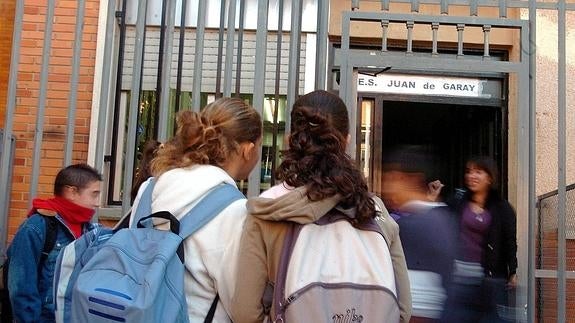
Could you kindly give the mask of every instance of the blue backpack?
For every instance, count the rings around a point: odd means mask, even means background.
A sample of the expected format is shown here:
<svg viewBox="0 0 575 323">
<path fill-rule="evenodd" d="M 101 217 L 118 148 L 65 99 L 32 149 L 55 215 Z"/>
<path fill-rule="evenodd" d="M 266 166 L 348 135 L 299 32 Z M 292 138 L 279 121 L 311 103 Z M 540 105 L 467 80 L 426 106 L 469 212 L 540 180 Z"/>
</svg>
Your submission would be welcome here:
<svg viewBox="0 0 575 323">
<path fill-rule="evenodd" d="M 116 232 L 112 229 L 100 228 L 90 231 L 61 251 L 57 261 L 54 280 L 54 288 L 57 322 L 188 322 L 187 306 L 184 288 L 184 256 L 183 241 L 212 219 L 231 203 L 245 196 L 233 185 L 223 183 L 214 188 L 183 217 L 179 221 L 171 213 L 164 211 L 151 214 L 151 196 L 154 184 L 153 178 L 142 194 L 138 208 L 133 214 L 135 228 L 125 228 Z M 152 218 L 162 218 L 170 221 L 170 231 L 153 228 Z M 213 317 L 218 300 L 216 295 L 205 321 L 210 322 Z"/>
</svg>

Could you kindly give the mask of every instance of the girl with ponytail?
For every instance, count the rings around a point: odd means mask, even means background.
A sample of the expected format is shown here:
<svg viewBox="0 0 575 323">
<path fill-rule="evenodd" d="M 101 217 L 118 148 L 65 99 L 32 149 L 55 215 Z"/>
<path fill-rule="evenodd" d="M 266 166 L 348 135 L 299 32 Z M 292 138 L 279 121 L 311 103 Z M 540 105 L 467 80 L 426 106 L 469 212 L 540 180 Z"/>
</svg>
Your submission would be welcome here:
<svg viewBox="0 0 575 323">
<path fill-rule="evenodd" d="M 236 181 L 246 179 L 260 158 L 262 134 L 262 121 L 257 111 L 240 99 L 232 98 L 221 98 L 208 105 L 199 112 L 181 111 L 176 118 L 177 130 L 175 135 L 158 149 L 157 156 L 151 161 L 151 171 L 156 181 L 152 195 L 152 212 L 168 211 L 179 219 L 185 214 L 212 189 L 222 183 L 226 183 L 236 186 Z M 216 217 L 184 241 L 185 268 L 184 287 L 186 294 L 189 322 L 203 322 L 211 309 L 215 306 L 213 322 L 231 322 L 228 312 L 231 301 L 237 251 L 242 227 L 247 213 L 245 199 L 240 199 L 224 207 Z M 139 193 L 134 202 L 133 210 L 137 208 L 140 196 L 148 183 L 144 183 L 140 188 Z M 169 229 L 169 223 L 155 223 L 158 228 Z"/>
</svg>

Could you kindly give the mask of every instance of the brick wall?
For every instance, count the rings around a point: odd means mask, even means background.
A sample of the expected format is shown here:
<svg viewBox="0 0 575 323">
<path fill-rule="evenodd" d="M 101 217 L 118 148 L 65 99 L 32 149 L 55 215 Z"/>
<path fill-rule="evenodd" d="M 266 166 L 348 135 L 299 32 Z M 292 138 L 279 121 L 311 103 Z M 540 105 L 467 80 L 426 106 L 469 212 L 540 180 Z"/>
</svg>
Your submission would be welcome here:
<svg viewBox="0 0 575 323">
<path fill-rule="evenodd" d="M 536 308 L 538 309 L 537 316 L 538 322 L 557 322 L 557 308 L 559 296 L 557 292 L 558 287 L 556 278 L 538 278 L 536 281 Z M 558 260 L 558 234 L 556 229 L 554 230 L 542 230 L 540 240 L 536 240 L 537 246 L 537 262 L 536 264 L 538 269 L 557 270 Z M 566 301 L 566 322 L 575 322 L 575 281 L 567 279 L 566 293 L 565 297 Z M 571 271 L 575 270 L 575 240 L 569 239 L 566 242 L 566 266 L 567 271 Z"/>
<path fill-rule="evenodd" d="M 26 217 L 32 168 L 32 154 L 38 102 L 40 90 L 40 75 L 47 4 L 47 0 L 25 0 L 24 9 L 17 90 L 16 107 L 13 127 L 16 145 L 8 229 L 8 240 L 10 241 L 17 228 Z M 41 152 L 38 194 L 41 198 L 52 196 L 52 186 L 55 175 L 63 165 L 66 130 L 68 119 L 68 99 L 70 86 L 77 0 L 57 0 L 56 4 L 51 46 L 46 101 L 45 119 L 43 125 L 44 134 Z M 87 155 L 91 105 L 97 36 L 98 12 L 99 0 L 87 0 L 86 4 L 78 90 L 78 97 L 75 124 L 73 155 L 73 162 L 86 162 Z M 9 0 L 14 5 L 15 1 Z M 3 0 L 2 5 L 7 1 Z"/>
</svg>

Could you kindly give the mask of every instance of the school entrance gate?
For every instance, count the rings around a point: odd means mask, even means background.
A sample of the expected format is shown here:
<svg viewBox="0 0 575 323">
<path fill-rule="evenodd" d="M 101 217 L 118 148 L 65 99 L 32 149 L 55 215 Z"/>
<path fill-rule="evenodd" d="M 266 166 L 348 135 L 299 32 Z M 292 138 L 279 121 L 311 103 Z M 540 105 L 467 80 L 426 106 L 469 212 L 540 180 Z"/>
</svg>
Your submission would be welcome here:
<svg viewBox="0 0 575 323">
<path fill-rule="evenodd" d="M 575 307 L 566 290 L 574 283 L 575 260 L 571 257 L 571 228 L 575 220 L 567 192 L 570 145 L 567 140 L 568 112 L 567 94 L 569 45 L 575 4 L 563 1 L 491 0 L 300 0 L 209 0 L 117 0 L 80 0 L 73 3 L 49 0 L 42 6 L 31 0 L 12 1 L 14 9 L 8 84 L 2 88 L 8 98 L 0 110 L 4 113 L 0 171 L 0 187 L 10 188 L 0 194 L 0 244 L 4 250 L 9 227 L 18 226 L 26 207 L 16 198 L 36 196 L 47 184 L 41 171 L 56 150 L 61 151 L 60 165 L 69 165 L 76 150 L 87 151 L 87 160 L 107 175 L 101 215 L 121 214 L 129 209 L 129 189 L 143 138 L 168 139 L 173 128 L 173 113 L 181 109 L 197 109 L 218 96 L 236 95 L 250 101 L 264 115 L 265 141 L 261 164 L 241 186 L 250 197 L 273 183 L 283 134 L 289 132 L 289 108 L 298 95 L 314 88 L 337 90 L 350 109 L 353 138 L 349 153 L 370 166 L 367 172 L 372 188 L 377 189 L 381 154 L 363 152 L 362 113 L 357 100 L 362 98 L 360 75 L 400 75 L 406 82 L 409 77 L 494 80 L 499 88 L 497 116 L 485 116 L 495 129 L 485 136 L 502 136 L 494 141 L 493 150 L 508 174 L 507 192 L 518 213 L 518 250 L 520 289 L 515 303 L 506 313 L 518 321 L 567 321 Z M 538 170 L 537 148 L 542 136 L 537 112 L 542 110 L 541 96 L 552 102 L 556 130 L 551 145 L 557 168 Z M 92 124 L 75 127 L 78 111 L 78 86 L 86 81 L 80 77 L 80 57 L 87 52 L 96 62 L 91 100 Z M 542 25 L 556 34 L 553 68 L 538 69 L 540 43 L 547 39 L 536 33 Z M 557 179 L 544 193 L 557 189 L 555 206 L 538 214 L 537 195 L 545 178 Z M 57 118 L 45 118 L 55 106 L 54 100 L 66 101 L 68 108 L 58 111 L 68 122 L 61 128 L 49 128 Z M 492 39 L 500 33 L 511 35 L 513 48 L 492 47 Z M 540 75 L 553 74 L 553 91 L 541 93 Z M 468 106 L 483 107 L 486 102 L 479 91 L 477 97 L 466 97 Z M 83 28 L 97 24 L 98 36 L 82 40 Z M 356 36 L 364 28 L 380 32 L 378 38 Z M 61 63 L 68 78 L 51 78 Z M 70 45 L 70 57 L 63 63 L 61 47 Z M 69 84 L 69 90 L 52 95 L 55 86 L 64 84 Z M 399 102 L 411 102 L 416 93 L 405 93 Z M 382 121 L 375 118 L 371 124 L 375 134 Z M 60 39 L 64 28 L 74 37 Z M 429 96 L 429 105 L 441 96 Z"/>
</svg>

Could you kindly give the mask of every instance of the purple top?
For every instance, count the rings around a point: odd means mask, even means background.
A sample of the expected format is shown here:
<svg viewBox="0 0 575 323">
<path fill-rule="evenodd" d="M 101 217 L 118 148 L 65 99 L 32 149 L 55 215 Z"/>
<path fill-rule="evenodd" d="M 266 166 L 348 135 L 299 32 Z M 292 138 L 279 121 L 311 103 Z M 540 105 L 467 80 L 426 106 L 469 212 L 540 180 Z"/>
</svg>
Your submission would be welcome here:
<svg viewBox="0 0 575 323">
<path fill-rule="evenodd" d="M 483 255 L 483 246 L 488 229 L 491 223 L 492 217 L 489 211 L 483 209 L 482 213 L 474 213 L 468 203 L 464 209 L 461 221 L 461 230 L 460 235 L 462 252 L 461 255 L 463 261 L 481 263 Z"/>
</svg>

